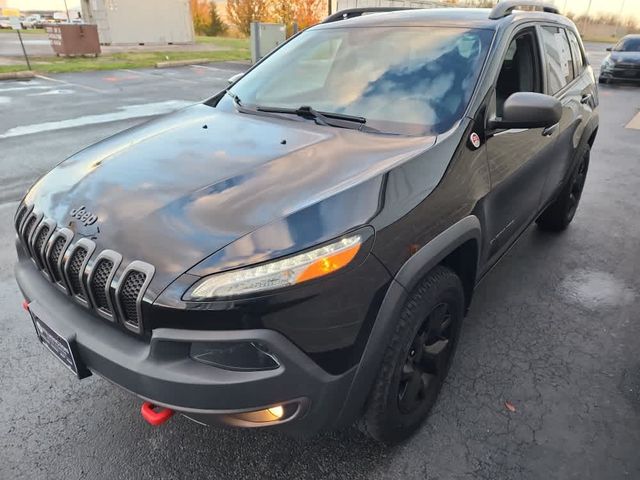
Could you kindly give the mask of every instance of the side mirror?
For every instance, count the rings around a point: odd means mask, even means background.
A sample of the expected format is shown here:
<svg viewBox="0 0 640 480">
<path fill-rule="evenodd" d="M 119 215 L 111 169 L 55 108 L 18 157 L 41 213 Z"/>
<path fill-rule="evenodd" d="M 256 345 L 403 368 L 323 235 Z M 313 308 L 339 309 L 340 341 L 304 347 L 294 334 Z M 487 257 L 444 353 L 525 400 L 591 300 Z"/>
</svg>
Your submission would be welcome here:
<svg viewBox="0 0 640 480">
<path fill-rule="evenodd" d="M 520 128 L 524 129 L 533 128 L 545 128 L 550 127 L 556 124 L 560 121 L 562 114 L 562 106 L 559 100 L 551 96 L 538 93 L 528 92 L 517 92 L 508 97 L 504 104 L 502 118 L 497 119 L 490 121 L 490 128 L 495 129 L 503 129 Z"/>
<path fill-rule="evenodd" d="M 235 83 L 241 78 L 244 76 L 244 72 L 243 72 L 236 74 L 229 78 L 228 80 L 228 84 L 231 85 Z"/>
<path fill-rule="evenodd" d="M 607 51 L 611 52 L 612 51 L 612 47 L 607 47 L 606 50 Z"/>
</svg>

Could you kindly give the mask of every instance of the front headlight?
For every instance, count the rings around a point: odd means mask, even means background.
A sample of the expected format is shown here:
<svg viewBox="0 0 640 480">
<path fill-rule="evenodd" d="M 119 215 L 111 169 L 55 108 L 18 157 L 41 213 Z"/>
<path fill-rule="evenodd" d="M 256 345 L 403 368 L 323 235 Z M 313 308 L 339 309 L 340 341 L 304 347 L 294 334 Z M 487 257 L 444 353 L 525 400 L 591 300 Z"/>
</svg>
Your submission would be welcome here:
<svg viewBox="0 0 640 480">
<path fill-rule="evenodd" d="M 611 69 L 613 68 L 615 64 L 611 58 L 609 57 L 607 57 L 602 63 L 601 68 L 607 70 Z"/>
<path fill-rule="evenodd" d="M 204 278 L 191 287 L 185 295 L 184 299 L 188 301 L 200 301 L 218 298 L 231 297 L 260 292 L 296 285 L 300 283 L 327 275 L 346 266 L 354 259 L 362 244 L 362 236 L 357 234 L 345 237 L 337 241 L 309 251 L 279 260 L 269 262 L 256 266 L 239 269 L 212 275 Z"/>
</svg>

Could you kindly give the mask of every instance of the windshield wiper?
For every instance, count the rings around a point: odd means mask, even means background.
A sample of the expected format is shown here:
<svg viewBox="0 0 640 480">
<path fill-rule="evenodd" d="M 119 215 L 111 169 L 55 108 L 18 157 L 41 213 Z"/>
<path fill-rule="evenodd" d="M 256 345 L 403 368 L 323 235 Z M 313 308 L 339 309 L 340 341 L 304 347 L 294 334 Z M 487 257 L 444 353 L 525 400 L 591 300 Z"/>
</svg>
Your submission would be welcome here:
<svg viewBox="0 0 640 480">
<path fill-rule="evenodd" d="M 320 112 L 309 106 L 304 106 L 294 109 L 290 108 L 272 107 L 257 106 L 256 110 L 261 112 L 272 113 L 294 114 L 304 118 L 315 120 L 317 124 L 328 126 L 334 126 L 362 130 L 367 120 L 363 117 L 355 116 L 338 113 L 326 112 Z M 373 131 L 376 129 L 371 129 L 367 126 L 367 131 Z"/>
<path fill-rule="evenodd" d="M 242 106 L 242 104 L 240 98 L 235 93 L 231 92 L 229 88 L 228 87 L 225 91 L 225 93 L 229 95 L 237 106 Z"/>
<path fill-rule="evenodd" d="M 366 125 L 366 118 L 363 117 L 331 112 L 320 112 L 309 106 L 302 106 L 298 108 L 270 107 L 266 106 L 254 105 L 247 106 L 243 105 L 239 97 L 229 90 L 226 90 L 233 100 L 240 112 L 254 114 L 290 114 L 313 120 L 320 125 L 359 130 L 360 131 L 370 133 L 386 133 L 374 128 Z"/>
</svg>

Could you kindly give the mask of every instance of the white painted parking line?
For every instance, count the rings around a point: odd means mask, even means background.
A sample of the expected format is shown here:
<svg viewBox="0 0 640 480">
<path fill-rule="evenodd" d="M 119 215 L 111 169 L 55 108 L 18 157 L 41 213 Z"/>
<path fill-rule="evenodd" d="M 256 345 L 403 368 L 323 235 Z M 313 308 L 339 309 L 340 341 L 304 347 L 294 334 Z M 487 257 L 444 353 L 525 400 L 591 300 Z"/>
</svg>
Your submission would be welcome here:
<svg viewBox="0 0 640 480">
<path fill-rule="evenodd" d="M 190 67 L 192 68 L 199 69 L 214 70 L 212 71 L 226 72 L 226 70 L 218 68 L 205 65 L 192 65 Z"/>
<path fill-rule="evenodd" d="M 70 94 L 74 94 L 76 90 L 70 89 L 49 89 L 49 90 L 41 92 L 27 94 L 27 96 L 46 96 L 53 95 Z"/>
<path fill-rule="evenodd" d="M 0 93 L 19 91 L 36 90 L 44 90 L 52 88 L 50 87 L 52 86 L 30 85 L 28 86 L 13 87 L 5 88 L 0 88 Z"/>
<path fill-rule="evenodd" d="M 627 124 L 625 128 L 629 129 L 633 129 L 640 130 L 640 112 L 634 116 L 631 121 Z"/>
<path fill-rule="evenodd" d="M 226 70 L 213 67 L 209 67 L 204 65 L 191 65 L 190 67 L 197 70 L 204 70 L 213 71 L 217 72 L 221 74 L 221 76 L 207 76 L 208 79 L 213 79 L 218 80 L 227 81 L 229 77 L 233 76 L 235 73 Z"/>
<path fill-rule="evenodd" d="M 95 88 L 80 84 L 73 83 L 58 79 L 56 79 L 42 75 L 36 75 L 36 77 L 45 80 L 62 84 L 69 86 L 72 86 L 91 91 L 95 93 L 108 93 L 108 91 Z"/>
<path fill-rule="evenodd" d="M 109 113 L 90 115 L 64 120 L 15 127 L 8 130 L 0 135 L 0 139 L 20 136 L 86 126 L 136 118 L 140 118 L 164 114 L 192 104 L 193 102 L 178 100 L 170 100 L 161 102 L 137 105 L 131 105 L 119 107 L 118 111 Z"/>
<path fill-rule="evenodd" d="M 200 84 L 201 82 L 185 79 L 172 77 L 168 77 L 160 74 L 155 74 L 147 72 L 133 70 L 127 69 L 122 69 L 122 71 L 156 79 L 157 80 L 176 81 L 184 83 L 193 84 Z"/>
</svg>

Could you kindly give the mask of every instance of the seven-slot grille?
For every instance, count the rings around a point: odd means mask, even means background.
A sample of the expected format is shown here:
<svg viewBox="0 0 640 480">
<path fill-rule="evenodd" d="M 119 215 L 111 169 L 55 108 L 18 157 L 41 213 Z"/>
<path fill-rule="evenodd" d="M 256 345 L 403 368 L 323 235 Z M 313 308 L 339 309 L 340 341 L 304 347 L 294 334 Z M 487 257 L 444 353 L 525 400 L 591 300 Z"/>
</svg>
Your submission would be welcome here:
<svg viewBox="0 0 640 480">
<path fill-rule="evenodd" d="M 120 319 L 126 327 L 138 333 L 142 332 L 142 320 L 140 316 L 140 306 L 144 292 L 154 272 L 153 267 L 143 262 L 135 261 L 125 268 L 120 278 L 122 282 L 116 291 L 117 275 L 113 275 L 119 269 L 121 257 L 116 252 L 106 251 L 99 255 L 93 268 L 93 272 L 88 279 L 86 270 L 96 245 L 88 239 L 82 239 L 74 243 L 72 231 L 64 228 L 56 230 L 55 225 L 43 219 L 23 205 L 16 214 L 15 227 L 26 250 L 34 260 L 39 269 L 45 270 L 49 275 L 50 280 L 57 284 L 85 306 L 94 307 L 100 315 L 111 320 L 118 321 L 118 315 L 112 306 L 118 306 Z M 67 250 L 69 254 L 65 257 Z"/>
</svg>

